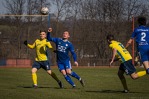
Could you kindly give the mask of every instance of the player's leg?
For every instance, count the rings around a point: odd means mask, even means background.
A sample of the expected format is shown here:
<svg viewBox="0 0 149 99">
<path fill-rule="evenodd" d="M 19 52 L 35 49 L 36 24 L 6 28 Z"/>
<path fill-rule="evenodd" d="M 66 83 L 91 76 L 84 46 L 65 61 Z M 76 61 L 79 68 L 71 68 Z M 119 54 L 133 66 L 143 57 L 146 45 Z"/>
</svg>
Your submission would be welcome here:
<svg viewBox="0 0 149 99">
<path fill-rule="evenodd" d="M 63 84 L 62 83 L 58 78 L 56 74 L 52 71 L 51 70 L 50 65 L 48 61 L 44 61 L 42 64 L 42 68 L 47 71 L 48 74 L 51 75 L 52 78 L 56 80 L 60 87 L 61 88 L 63 88 Z"/>
<path fill-rule="evenodd" d="M 31 72 L 32 72 L 32 76 L 33 86 L 35 88 L 37 88 L 37 74 L 36 73 L 37 71 L 40 67 L 40 63 L 36 61 L 33 63 L 33 64 Z"/>
<path fill-rule="evenodd" d="M 124 92 L 128 92 L 129 91 L 128 88 L 125 77 L 124 76 L 124 71 L 120 70 L 118 72 L 118 76 L 123 86 L 124 90 Z"/>
<path fill-rule="evenodd" d="M 75 87 L 76 86 L 72 80 L 69 76 L 69 74 L 68 76 L 65 70 L 64 64 L 60 63 L 58 63 L 58 66 L 59 70 L 63 75 L 66 81 L 71 85 L 73 86 L 71 87 Z"/>
<path fill-rule="evenodd" d="M 149 61 L 145 61 L 144 60 L 143 65 L 145 69 L 147 74 L 149 74 Z"/>
<path fill-rule="evenodd" d="M 123 67 L 126 72 L 127 70 L 126 74 L 131 76 L 132 79 L 136 79 L 145 75 L 146 75 L 146 71 L 141 71 L 136 73 L 136 69 L 132 63 L 132 60 L 129 60 L 124 63 L 123 64 L 124 66 Z"/>
<path fill-rule="evenodd" d="M 37 76 L 36 71 L 37 73 L 37 68 L 32 68 L 31 72 L 32 70 L 32 77 L 33 83 L 33 87 L 37 87 Z"/>
<path fill-rule="evenodd" d="M 68 74 L 75 78 L 79 80 L 81 80 L 81 77 L 76 73 L 70 69 L 66 69 L 67 74 Z"/>
<path fill-rule="evenodd" d="M 84 88 L 85 84 L 83 80 L 78 74 L 73 71 L 72 70 L 71 64 L 69 60 L 68 62 L 65 63 L 66 73 L 79 80 L 82 86 L 83 86 Z"/>
<path fill-rule="evenodd" d="M 128 93 L 127 92 L 129 91 L 128 88 L 126 80 L 124 76 L 125 71 L 126 72 L 124 68 L 125 67 L 123 63 L 121 63 L 121 64 L 118 71 L 118 76 L 123 86 L 124 90 L 124 92 Z"/>
<path fill-rule="evenodd" d="M 139 51 L 140 51 L 141 60 L 143 63 L 143 65 L 145 69 L 147 74 L 149 74 L 149 47 L 145 47 L 144 49 L 144 47 L 140 47 Z"/>
<path fill-rule="evenodd" d="M 141 77 L 145 75 L 146 75 L 146 71 L 142 71 L 135 73 L 135 72 L 130 75 L 132 79 L 136 79 Z"/>
<path fill-rule="evenodd" d="M 52 78 L 55 79 L 60 87 L 61 88 L 63 88 L 63 86 L 62 82 L 58 79 L 57 75 L 52 71 L 51 70 L 47 70 L 47 72 L 50 76 L 51 75 Z"/>
</svg>

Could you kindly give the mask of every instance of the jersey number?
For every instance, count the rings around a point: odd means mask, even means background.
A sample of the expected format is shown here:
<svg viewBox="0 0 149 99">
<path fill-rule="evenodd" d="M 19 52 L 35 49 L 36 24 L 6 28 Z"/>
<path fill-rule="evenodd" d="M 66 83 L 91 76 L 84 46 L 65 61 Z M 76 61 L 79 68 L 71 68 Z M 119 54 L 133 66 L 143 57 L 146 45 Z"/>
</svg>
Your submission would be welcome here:
<svg viewBox="0 0 149 99">
<path fill-rule="evenodd" d="M 141 41 L 147 41 L 145 39 L 146 35 L 145 31 L 144 33 L 143 31 L 141 34 Z"/>
<path fill-rule="evenodd" d="M 123 51 L 126 55 L 128 52 L 122 44 L 121 43 L 119 44 L 123 50 Z"/>
<path fill-rule="evenodd" d="M 59 45 L 58 46 L 58 51 L 62 52 L 66 52 L 65 49 L 66 51 L 66 47 Z"/>
</svg>

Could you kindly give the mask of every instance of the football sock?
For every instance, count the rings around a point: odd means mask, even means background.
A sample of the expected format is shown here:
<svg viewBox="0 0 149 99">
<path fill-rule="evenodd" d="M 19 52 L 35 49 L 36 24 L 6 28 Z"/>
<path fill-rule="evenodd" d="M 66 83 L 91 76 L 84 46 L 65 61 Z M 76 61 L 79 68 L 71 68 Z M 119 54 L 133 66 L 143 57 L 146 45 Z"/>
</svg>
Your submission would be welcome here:
<svg viewBox="0 0 149 99">
<path fill-rule="evenodd" d="M 51 72 L 51 76 L 58 82 L 60 82 L 60 81 L 54 72 Z"/>
<path fill-rule="evenodd" d="M 124 89 L 127 90 L 128 90 L 127 83 L 126 84 L 126 79 L 124 78 L 122 79 L 120 79 L 122 83 Z"/>
<path fill-rule="evenodd" d="M 149 74 L 149 67 L 146 71 L 147 74 Z"/>
<path fill-rule="evenodd" d="M 34 86 L 35 85 L 37 85 L 37 74 L 36 73 L 32 73 L 32 78 Z"/>
<path fill-rule="evenodd" d="M 146 75 L 146 71 L 139 71 L 141 72 L 137 72 L 138 76 L 138 77 L 142 77 L 142 76 Z"/>
<path fill-rule="evenodd" d="M 81 80 L 81 79 L 75 72 L 71 72 L 71 74 L 70 75 L 75 78 L 79 80 Z"/>
<path fill-rule="evenodd" d="M 67 82 L 73 86 L 76 85 L 74 83 L 68 75 L 64 75 L 65 78 Z"/>
</svg>

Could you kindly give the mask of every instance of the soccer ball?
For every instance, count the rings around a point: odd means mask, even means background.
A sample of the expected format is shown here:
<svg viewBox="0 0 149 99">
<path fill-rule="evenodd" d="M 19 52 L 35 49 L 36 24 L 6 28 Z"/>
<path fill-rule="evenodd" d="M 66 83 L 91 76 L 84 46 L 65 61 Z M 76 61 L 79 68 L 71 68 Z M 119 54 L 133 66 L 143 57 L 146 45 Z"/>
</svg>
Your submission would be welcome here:
<svg viewBox="0 0 149 99">
<path fill-rule="evenodd" d="M 41 14 L 46 15 L 49 13 L 49 9 L 46 7 L 42 7 L 41 10 Z"/>
</svg>

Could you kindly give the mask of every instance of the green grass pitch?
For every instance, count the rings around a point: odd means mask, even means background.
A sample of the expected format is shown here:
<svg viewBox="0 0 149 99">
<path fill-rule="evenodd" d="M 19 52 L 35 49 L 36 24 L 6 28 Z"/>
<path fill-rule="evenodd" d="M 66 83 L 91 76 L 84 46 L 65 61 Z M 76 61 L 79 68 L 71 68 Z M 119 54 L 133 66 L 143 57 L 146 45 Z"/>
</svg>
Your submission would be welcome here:
<svg viewBox="0 0 149 99">
<path fill-rule="evenodd" d="M 121 92 L 123 89 L 121 84 L 118 78 L 117 73 L 118 68 L 84 68 L 78 67 L 80 68 L 74 68 L 73 70 L 77 73 L 85 80 L 86 84 L 87 85 L 83 88 L 79 82 L 76 79 L 72 78 L 75 83 L 76 83 L 77 87 L 78 88 L 72 89 L 71 87 L 65 80 L 58 70 L 59 69 L 51 67 L 53 68 L 52 69 L 58 76 L 63 83 L 65 88 L 63 89 L 59 89 L 59 87 L 55 80 L 52 79 L 44 70 L 40 69 L 37 74 L 38 74 L 38 84 L 39 88 L 36 89 L 32 88 L 31 72 L 31 68 L 0 68 L 0 99 L 148 99 L 149 97 L 149 76 L 147 75 L 143 77 L 136 80 L 132 80 L 128 75 L 126 78 L 130 92 L 131 93 L 123 93 Z M 143 70 L 145 70 L 142 68 L 137 68 L 138 71 Z"/>
</svg>

